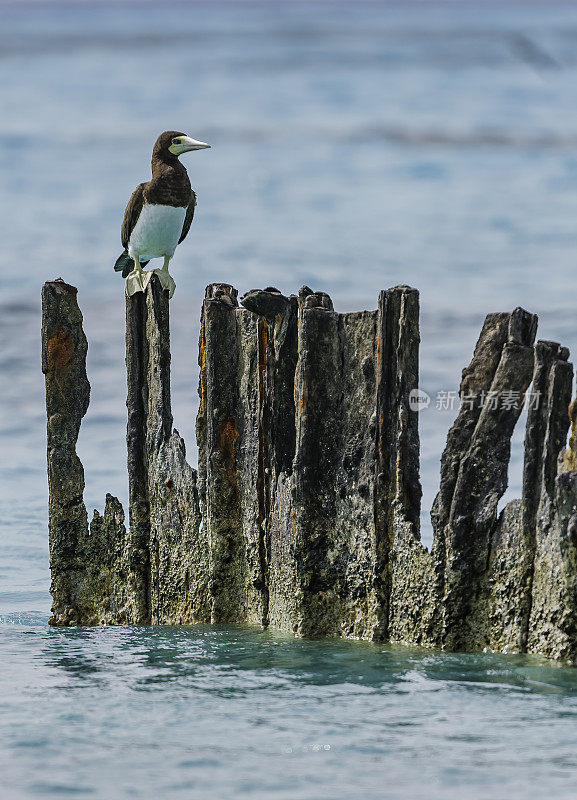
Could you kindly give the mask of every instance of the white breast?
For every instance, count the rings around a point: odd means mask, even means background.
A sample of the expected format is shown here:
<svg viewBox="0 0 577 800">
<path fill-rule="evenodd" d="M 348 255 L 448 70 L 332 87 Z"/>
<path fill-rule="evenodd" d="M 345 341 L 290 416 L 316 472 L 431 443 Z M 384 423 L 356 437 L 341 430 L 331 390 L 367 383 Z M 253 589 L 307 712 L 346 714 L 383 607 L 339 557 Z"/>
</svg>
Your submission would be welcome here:
<svg viewBox="0 0 577 800">
<path fill-rule="evenodd" d="M 128 250 L 131 257 L 138 256 L 141 261 L 149 260 L 153 258 L 166 256 L 172 258 L 182 232 L 183 225 L 186 213 L 186 208 L 145 203 L 130 237 Z"/>
</svg>

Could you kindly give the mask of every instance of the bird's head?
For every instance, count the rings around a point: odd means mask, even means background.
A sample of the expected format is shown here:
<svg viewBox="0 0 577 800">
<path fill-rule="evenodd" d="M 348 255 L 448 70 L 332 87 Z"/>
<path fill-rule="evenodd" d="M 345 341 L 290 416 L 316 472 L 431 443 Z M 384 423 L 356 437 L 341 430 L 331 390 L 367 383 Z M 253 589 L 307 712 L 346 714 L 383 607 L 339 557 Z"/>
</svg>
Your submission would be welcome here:
<svg viewBox="0 0 577 800">
<path fill-rule="evenodd" d="M 210 148 L 210 145 L 192 138 L 181 132 L 175 131 L 166 131 L 159 136 L 154 147 L 153 156 L 162 157 L 171 155 L 177 157 L 186 152 L 196 150 Z"/>
</svg>

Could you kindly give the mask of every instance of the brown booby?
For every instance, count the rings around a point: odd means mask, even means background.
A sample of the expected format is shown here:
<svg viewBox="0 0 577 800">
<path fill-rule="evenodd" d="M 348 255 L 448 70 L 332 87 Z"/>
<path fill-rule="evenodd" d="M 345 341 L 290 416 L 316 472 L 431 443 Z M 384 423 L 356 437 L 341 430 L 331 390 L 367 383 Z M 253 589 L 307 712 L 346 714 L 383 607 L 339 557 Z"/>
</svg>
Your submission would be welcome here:
<svg viewBox="0 0 577 800">
<path fill-rule="evenodd" d="M 169 291 L 169 297 L 173 296 L 176 285 L 168 271 L 168 266 L 178 244 L 182 242 L 189 232 L 196 204 L 196 196 L 191 186 L 186 169 L 179 161 L 180 154 L 190 151 L 209 148 L 208 144 L 193 139 L 183 133 L 175 131 L 166 131 L 159 136 L 154 147 L 152 157 L 152 180 L 139 185 L 133 193 L 127 205 L 121 230 L 121 239 L 124 250 L 113 268 L 121 273 L 126 280 L 126 289 L 128 296 L 145 290 L 150 280 L 152 271 L 143 272 L 143 268 L 153 258 L 164 257 L 163 268 L 154 271 L 158 276 L 163 287 Z"/>
</svg>

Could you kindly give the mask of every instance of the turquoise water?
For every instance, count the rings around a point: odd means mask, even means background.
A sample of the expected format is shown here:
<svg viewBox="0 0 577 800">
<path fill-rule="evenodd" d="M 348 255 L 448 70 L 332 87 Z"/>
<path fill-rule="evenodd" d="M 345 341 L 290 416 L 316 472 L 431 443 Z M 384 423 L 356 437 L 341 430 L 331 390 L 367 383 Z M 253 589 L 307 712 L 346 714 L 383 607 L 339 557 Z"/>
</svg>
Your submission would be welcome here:
<svg viewBox="0 0 577 800">
<path fill-rule="evenodd" d="M 556 797 L 573 797 L 577 764 L 577 673 L 527 656 L 455 655 L 350 642 L 304 641 L 249 629 L 195 628 L 48 630 L 44 625 L 3 628 L 0 682 L 11 689 L 0 699 L 0 760 L 5 798 L 42 797 L 248 798 L 294 800 L 366 798 L 543 798 L 545 791 Z"/>
<path fill-rule="evenodd" d="M 34 3 L 0 3 L 0 782 L 2 797 L 353 798 L 534 798 L 575 796 L 576 671 L 527 657 L 459 656 L 346 642 L 304 642 L 251 630 L 217 629 L 55 631 L 48 629 L 49 598 L 43 393 L 39 341 L 41 283 L 59 275 L 78 286 L 90 347 L 91 404 L 78 447 L 87 472 L 87 505 L 101 508 L 106 490 L 126 499 L 123 288 L 111 267 L 120 251 L 119 226 L 129 193 L 148 173 L 151 144 L 162 129 L 180 128 L 214 147 L 184 158 L 200 201 L 193 229 L 172 263 L 178 289 L 171 306 L 174 422 L 186 439 L 193 464 L 196 404 L 198 314 L 205 283 L 231 281 L 241 290 L 272 284 L 289 293 L 304 283 L 331 292 L 338 310 L 374 308 L 379 289 L 403 282 L 419 287 L 422 301 L 422 387 L 430 393 L 455 390 L 486 313 L 522 305 L 540 316 L 540 337 L 577 345 L 574 280 L 577 257 L 577 8 L 574 4 L 504 3 Z M 424 542 L 431 542 L 428 512 L 438 484 L 438 461 L 454 412 L 429 409 L 421 414 Z M 522 427 L 515 434 L 508 498 L 519 495 Z"/>
</svg>

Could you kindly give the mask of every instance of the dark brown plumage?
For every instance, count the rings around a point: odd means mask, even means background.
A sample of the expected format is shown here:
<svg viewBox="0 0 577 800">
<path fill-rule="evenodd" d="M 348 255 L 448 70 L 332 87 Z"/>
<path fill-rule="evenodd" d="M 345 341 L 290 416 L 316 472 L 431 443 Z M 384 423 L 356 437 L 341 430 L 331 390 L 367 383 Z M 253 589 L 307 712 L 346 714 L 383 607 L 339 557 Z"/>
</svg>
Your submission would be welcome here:
<svg viewBox="0 0 577 800">
<path fill-rule="evenodd" d="M 177 154 L 172 153 L 170 149 L 176 139 L 192 141 L 183 133 L 176 131 L 166 131 L 159 136 L 154 146 L 151 163 L 152 177 L 150 181 L 140 184 L 132 194 L 126 208 L 121 229 L 121 240 L 124 251 L 115 264 L 115 270 L 121 271 L 124 278 L 134 269 L 134 261 L 129 253 L 130 239 L 144 206 L 149 205 L 167 206 L 186 209 L 178 244 L 185 239 L 190 229 L 196 205 L 196 193 L 192 190 L 186 169 L 181 163 Z M 140 266 L 146 266 L 149 261 L 141 261 Z M 196 143 L 207 148 L 203 143 Z"/>
<path fill-rule="evenodd" d="M 130 236 L 142 209 L 144 203 L 167 205 L 178 207 L 188 207 L 179 243 L 181 243 L 189 232 L 196 204 L 196 195 L 192 189 L 186 169 L 176 156 L 168 150 L 173 139 L 185 135 L 176 131 L 168 131 L 160 135 L 154 147 L 151 164 L 152 170 L 152 179 L 145 183 L 141 183 L 134 191 L 126 207 L 121 232 L 121 239 L 122 245 L 126 250 L 129 244 Z"/>
</svg>

